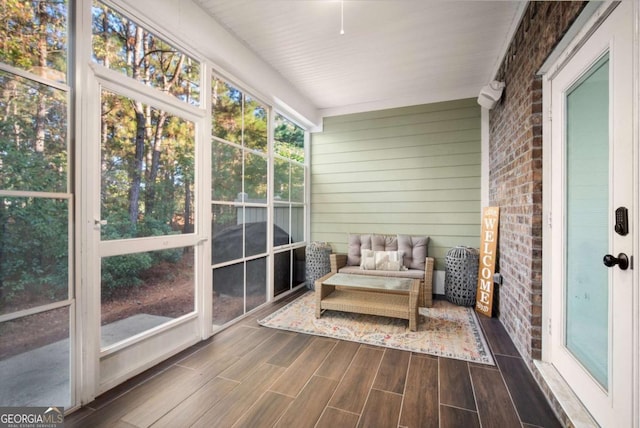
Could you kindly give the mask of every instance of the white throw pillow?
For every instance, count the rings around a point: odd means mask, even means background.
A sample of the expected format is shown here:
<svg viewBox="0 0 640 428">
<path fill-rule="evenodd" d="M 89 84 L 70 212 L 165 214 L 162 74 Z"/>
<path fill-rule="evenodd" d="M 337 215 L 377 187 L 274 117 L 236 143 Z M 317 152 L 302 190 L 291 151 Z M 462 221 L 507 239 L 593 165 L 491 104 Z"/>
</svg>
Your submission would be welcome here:
<svg viewBox="0 0 640 428">
<path fill-rule="evenodd" d="M 364 270 L 374 270 L 376 269 L 376 265 L 374 255 L 374 251 L 366 249 L 362 249 L 364 250 L 361 250 L 361 259 L 360 268 Z"/>
<path fill-rule="evenodd" d="M 399 251 L 374 251 L 375 269 L 377 270 L 398 271 L 402 270 L 403 264 L 403 253 Z"/>
</svg>

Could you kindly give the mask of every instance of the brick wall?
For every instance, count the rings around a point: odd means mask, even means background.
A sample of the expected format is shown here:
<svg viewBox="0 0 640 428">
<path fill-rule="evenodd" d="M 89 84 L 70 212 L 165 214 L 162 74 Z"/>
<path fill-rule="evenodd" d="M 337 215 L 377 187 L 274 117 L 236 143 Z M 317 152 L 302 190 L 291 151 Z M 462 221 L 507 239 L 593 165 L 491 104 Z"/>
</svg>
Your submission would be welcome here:
<svg viewBox="0 0 640 428">
<path fill-rule="evenodd" d="M 542 80 L 535 74 L 587 2 L 555 2 L 530 2 L 495 79 L 507 83 L 501 102 L 490 112 L 489 183 L 490 190 L 489 197 L 491 205 L 501 206 L 498 269 L 505 279 L 499 291 L 498 316 L 524 358 L 537 359 L 541 357 L 542 261 Z"/>
</svg>

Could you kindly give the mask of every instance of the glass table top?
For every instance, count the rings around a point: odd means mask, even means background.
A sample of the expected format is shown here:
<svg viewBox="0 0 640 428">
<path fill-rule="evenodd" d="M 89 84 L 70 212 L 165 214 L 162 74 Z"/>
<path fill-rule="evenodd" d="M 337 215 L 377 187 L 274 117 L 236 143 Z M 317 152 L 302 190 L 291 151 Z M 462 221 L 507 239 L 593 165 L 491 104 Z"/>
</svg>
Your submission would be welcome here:
<svg viewBox="0 0 640 428">
<path fill-rule="evenodd" d="M 353 287 L 373 289 L 392 291 L 410 291 L 412 285 L 413 279 L 364 275 L 338 273 L 323 282 L 324 285 L 328 285 L 346 287 Z"/>
</svg>

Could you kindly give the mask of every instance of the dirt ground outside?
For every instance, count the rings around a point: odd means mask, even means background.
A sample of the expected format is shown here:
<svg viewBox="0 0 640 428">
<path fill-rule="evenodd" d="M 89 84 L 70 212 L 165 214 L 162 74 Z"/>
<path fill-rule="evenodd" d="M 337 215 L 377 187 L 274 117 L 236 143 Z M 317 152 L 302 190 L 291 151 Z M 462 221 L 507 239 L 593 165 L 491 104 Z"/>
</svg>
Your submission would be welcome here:
<svg viewBox="0 0 640 428">
<path fill-rule="evenodd" d="M 142 285 L 124 289 L 102 302 L 101 309 L 101 326 L 142 313 L 176 318 L 194 311 L 194 280 L 193 257 L 187 254 L 176 264 L 163 262 L 141 275 Z M 25 317 L 0 324 L 0 360 L 70 337 L 68 315 L 69 311 L 67 307 Z M 243 296 L 214 295 L 214 325 L 221 325 L 244 314 Z M 248 310 L 264 302 L 264 296 L 247 300 Z"/>
</svg>

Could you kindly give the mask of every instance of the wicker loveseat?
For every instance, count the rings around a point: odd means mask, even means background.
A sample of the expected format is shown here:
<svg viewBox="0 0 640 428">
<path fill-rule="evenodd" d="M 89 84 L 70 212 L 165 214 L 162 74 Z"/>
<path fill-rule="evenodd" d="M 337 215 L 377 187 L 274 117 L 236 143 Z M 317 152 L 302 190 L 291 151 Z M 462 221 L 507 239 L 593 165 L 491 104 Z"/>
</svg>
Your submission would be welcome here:
<svg viewBox="0 0 640 428">
<path fill-rule="evenodd" d="M 348 254 L 335 253 L 330 255 L 331 267 L 332 272 L 367 275 L 400 277 L 420 280 L 420 291 L 418 301 L 419 307 L 431 307 L 433 299 L 433 275 L 434 259 L 427 256 L 429 238 L 424 236 L 369 234 L 349 234 L 348 241 Z M 394 259 L 393 255 L 397 255 L 398 259 Z M 390 262 L 388 256 L 392 256 Z"/>
</svg>

